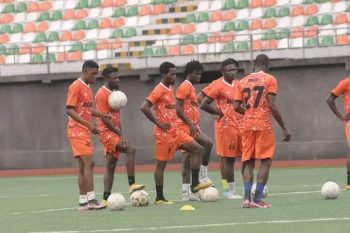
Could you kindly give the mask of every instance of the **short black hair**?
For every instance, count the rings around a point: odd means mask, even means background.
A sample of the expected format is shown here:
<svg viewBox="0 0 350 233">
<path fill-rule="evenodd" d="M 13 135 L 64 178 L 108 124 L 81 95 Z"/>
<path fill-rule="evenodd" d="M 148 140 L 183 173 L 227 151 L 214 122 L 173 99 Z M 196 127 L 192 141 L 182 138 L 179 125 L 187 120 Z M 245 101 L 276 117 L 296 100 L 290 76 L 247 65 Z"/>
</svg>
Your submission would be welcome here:
<svg viewBox="0 0 350 233">
<path fill-rule="evenodd" d="M 94 61 L 92 60 L 88 60 L 84 62 L 82 68 L 82 72 L 83 72 L 88 68 L 95 68 L 99 69 L 99 65 Z"/>
<path fill-rule="evenodd" d="M 195 71 L 203 71 L 203 67 L 199 61 L 195 60 L 192 60 L 186 64 L 184 72 L 186 76 L 189 74 L 194 72 Z"/>
<path fill-rule="evenodd" d="M 269 64 L 269 57 L 267 55 L 263 54 L 259 54 L 256 58 L 254 62 L 254 66 L 263 67 Z"/>
<path fill-rule="evenodd" d="M 225 69 L 223 68 L 226 67 L 228 65 L 234 64 L 238 69 L 239 65 L 239 64 L 235 59 L 231 58 L 227 58 L 229 59 L 225 59 L 221 64 L 221 70 Z"/>
<path fill-rule="evenodd" d="M 118 68 L 114 67 L 107 67 L 103 69 L 102 73 L 101 73 L 103 77 L 107 77 L 108 75 L 108 74 L 117 72 L 119 71 Z"/>
<path fill-rule="evenodd" d="M 173 63 L 169 62 L 164 62 L 159 66 L 159 70 L 160 74 L 165 74 L 169 73 L 169 69 L 172 68 L 176 68 L 176 67 Z"/>
</svg>

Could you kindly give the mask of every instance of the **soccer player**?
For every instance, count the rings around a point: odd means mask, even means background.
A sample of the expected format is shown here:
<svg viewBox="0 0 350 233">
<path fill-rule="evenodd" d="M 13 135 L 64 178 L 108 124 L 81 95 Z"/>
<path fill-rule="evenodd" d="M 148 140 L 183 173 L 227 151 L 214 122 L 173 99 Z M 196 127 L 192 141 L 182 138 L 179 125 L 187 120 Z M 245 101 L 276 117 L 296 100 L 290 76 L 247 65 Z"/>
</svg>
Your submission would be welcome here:
<svg viewBox="0 0 350 233">
<path fill-rule="evenodd" d="M 337 86 L 332 90 L 327 100 L 327 102 L 330 108 L 335 115 L 342 121 L 344 121 L 345 125 L 345 129 L 347 142 L 348 147 L 350 147 L 350 77 L 347 77 L 339 82 Z M 347 184 L 345 187 L 346 190 L 350 190 L 350 153 L 347 157 L 347 161 L 346 165 L 347 171 Z M 345 114 L 341 114 L 338 110 L 336 106 L 335 101 L 339 96 L 343 96 L 343 103 Z"/>
<path fill-rule="evenodd" d="M 161 205 L 173 204 L 173 202 L 165 199 L 163 192 L 164 171 L 168 161 L 172 159 L 177 149 L 184 150 L 188 152 L 191 159 L 191 172 L 192 180 L 191 191 L 195 193 L 201 189 L 204 189 L 211 186 L 211 183 L 199 183 L 199 172 L 201 161 L 201 157 L 203 148 L 191 137 L 178 129 L 177 124 L 179 120 L 176 114 L 176 102 L 172 85 L 174 85 L 176 76 L 176 66 L 169 62 L 164 62 L 160 65 L 159 69 L 161 76 L 161 82 L 157 85 L 146 99 L 141 106 L 141 110 L 149 120 L 155 124 L 153 132 L 154 132 L 156 156 L 156 166 L 154 174 L 157 195 L 155 203 Z M 152 106 L 155 112 L 155 116 L 151 110 Z"/>
<path fill-rule="evenodd" d="M 243 151 L 242 160 L 245 164 L 243 179 L 244 183 L 244 195 L 243 208 L 268 208 L 270 205 L 261 200 L 264 188 L 268 180 L 270 167 L 272 162 L 272 158 L 275 150 L 275 139 L 270 116 L 271 114 L 282 129 L 284 136 L 284 141 L 289 141 L 291 136 L 275 103 L 276 98 L 278 91 L 277 80 L 271 75 L 267 73 L 269 66 L 269 58 L 263 54 L 259 54 L 254 61 L 254 73 L 251 73 L 240 81 L 239 91 L 236 92 L 234 105 L 236 111 L 244 115 L 242 123 L 242 131 Z M 255 194 L 251 201 L 251 191 L 254 174 L 254 167 L 255 159 L 260 159 L 261 163 L 257 175 L 257 184 Z"/>
<path fill-rule="evenodd" d="M 218 148 L 218 155 L 222 156 L 222 160 L 224 175 L 228 183 L 229 191 L 226 195 L 227 198 L 232 199 L 237 199 L 242 197 L 237 194 L 235 185 L 234 172 L 234 163 L 236 157 L 241 157 L 242 152 L 241 131 L 240 127 L 241 123 L 242 115 L 236 112 L 235 112 L 233 104 L 235 91 L 239 82 L 235 78 L 239 66 L 238 62 L 233 59 L 226 59 L 221 64 L 221 72 L 223 77 L 212 86 L 206 96 L 203 100 L 200 108 L 211 114 L 219 115 L 217 126 L 216 144 Z M 216 106 L 211 104 L 214 100 L 217 102 Z"/>
<path fill-rule="evenodd" d="M 101 72 L 105 80 L 105 84 L 98 91 L 95 97 L 97 110 L 102 113 L 109 114 L 112 118 L 98 118 L 97 120 L 98 130 L 100 131 L 99 138 L 104 147 L 105 157 L 104 189 L 102 205 L 107 206 L 107 200 L 111 193 L 116 165 L 119 158 L 119 153 L 126 153 L 126 168 L 129 186 L 129 192 L 131 195 L 134 191 L 144 189 L 144 185 L 135 183 L 135 157 L 136 149 L 122 136 L 120 116 L 120 112 L 112 109 L 108 103 L 108 99 L 113 90 L 117 90 L 119 87 L 119 82 L 118 69 L 113 67 L 107 67 Z"/>
<path fill-rule="evenodd" d="M 213 144 L 210 138 L 200 130 L 199 124 L 200 120 L 200 115 L 196 91 L 193 85 L 199 82 L 203 71 L 203 66 L 197 61 L 194 60 L 186 64 L 185 69 L 186 80 L 179 86 L 176 92 L 176 109 L 177 115 L 181 120 L 178 125 L 179 129 L 192 137 L 203 147 L 202 162 L 200 169 L 200 176 L 199 178 L 201 182 L 212 183 L 208 176 L 208 164 L 211 151 Z M 186 154 L 183 161 L 183 168 L 182 172 L 183 178 L 183 188 L 182 201 L 196 200 L 196 198 L 191 196 L 190 185 L 190 157 Z"/>
<path fill-rule="evenodd" d="M 79 167 L 78 175 L 79 193 L 80 191 L 79 202 L 79 210 L 84 210 L 101 209 L 105 207 L 96 200 L 94 189 L 93 180 L 93 172 L 94 162 L 93 157 L 92 134 L 98 134 L 99 132 L 92 122 L 92 116 L 101 117 L 108 117 L 107 115 L 93 110 L 93 96 L 92 91 L 89 85 L 93 83 L 95 78 L 99 71 L 99 67 L 97 63 L 91 60 L 89 60 L 84 62 L 81 76 L 70 85 L 68 91 L 68 95 L 66 103 L 66 109 L 69 117 L 67 129 L 67 136 L 71 145 L 74 157 L 78 163 Z"/>
</svg>

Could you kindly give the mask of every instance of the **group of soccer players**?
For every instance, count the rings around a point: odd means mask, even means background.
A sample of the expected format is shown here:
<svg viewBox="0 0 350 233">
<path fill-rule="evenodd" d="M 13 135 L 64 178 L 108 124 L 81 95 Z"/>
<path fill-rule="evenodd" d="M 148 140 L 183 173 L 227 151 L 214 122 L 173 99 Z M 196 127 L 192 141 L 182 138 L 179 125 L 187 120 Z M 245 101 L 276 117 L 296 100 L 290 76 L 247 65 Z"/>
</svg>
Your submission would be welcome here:
<svg viewBox="0 0 350 233">
<path fill-rule="evenodd" d="M 239 67 L 239 63 L 233 59 L 226 59 L 221 64 L 222 77 L 212 82 L 197 95 L 194 85 L 199 82 L 203 71 L 202 65 L 197 61 L 191 61 L 185 65 L 186 80 L 174 91 L 173 87 L 175 83 L 177 70 L 175 65 L 170 62 L 163 62 L 159 68 L 161 79 L 160 83 L 156 86 L 141 105 L 141 110 L 144 114 L 154 125 L 155 152 L 156 166 L 154 174 L 156 189 L 156 197 L 155 204 L 166 205 L 174 203 L 164 197 L 163 190 L 164 172 L 168 161 L 172 159 L 176 151 L 180 149 L 184 155 L 182 171 L 183 192 L 182 201 L 188 201 L 196 198 L 191 194 L 214 185 L 208 177 L 208 164 L 213 142 L 199 127 L 200 119 L 200 109 L 212 115 L 214 120 L 216 152 L 221 158 L 220 167 L 225 197 L 232 199 L 241 198 L 236 192 L 234 174 L 234 164 L 236 157 L 240 157 L 242 161 L 242 171 L 244 186 L 243 208 L 266 208 L 271 206 L 260 199 L 268 179 L 271 164 L 275 148 L 275 140 L 271 120 L 271 114 L 275 119 L 281 128 L 284 135 L 284 141 L 289 141 L 291 136 L 275 103 L 278 90 L 276 78 L 267 73 L 269 66 L 269 58 L 263 54 L 259 54 L 254 61 L 254 71 L 239 82 L 236 77 Z M 99 70 L 98 64 L 93 61 L 86 61 L 83 66 L 81 77 L 71 84 L 68 91 L 66 106 L 69 117 L 67 135 L 70 141 L 74 156 L 77 160 L 79 165 L 78 183 L 80 192 L 79 205 L 79 210 L 100 209 L 106 207 L 106 201 L 111 192 L 115 167 L 119 157 L 119 152 L 126 153 L 126 164 L 130 193 L 144 188 L 144 184 L 136 184 L 134 171 L 136 150 L 122 134 L 119 111 L 115 111 L 108 106 L 108 97 L 112 91 L 118 89 L 118 70 L 111 67 L 104 69 L 102 73 L 106 83 L 98 91 L 95 98 L 97 110 L 93 110 L 93 96 L 89 84 L 93 82 Z M 93 169 L 94 163 L 92 157 L 93 151 L 91 139 L 92 134 L 98 134 L 106 155 L 103 202 L 99 203 L 96 199 L 93 186 Z M 256 191 L 252 199 L 251 192 L 253 181 L 253 173 L 256 159 L 262 160 L 258 171 Z M 97 128 L 93 125 L 92 116 L 97 117 Z"/>
</svg>

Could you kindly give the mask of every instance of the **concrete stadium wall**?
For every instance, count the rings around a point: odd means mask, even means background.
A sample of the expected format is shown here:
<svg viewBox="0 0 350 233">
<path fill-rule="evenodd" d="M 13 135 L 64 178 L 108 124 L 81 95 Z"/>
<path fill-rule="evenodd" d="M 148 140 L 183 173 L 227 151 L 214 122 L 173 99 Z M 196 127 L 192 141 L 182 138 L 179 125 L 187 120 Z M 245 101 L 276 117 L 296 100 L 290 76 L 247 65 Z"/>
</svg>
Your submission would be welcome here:
<svg viewBox="0 0 350 233">
<path fill-rule="evenodd" d="M 0 169 L 46 168 L 67 167 L 77 166 L 71 155 L 70 145 L 66 137 L 66 128 L 67 118 L 65 108 L 66 95 L 68 86 L 78 74 L 57 74 L 49 76 L 20 76 L 0 83 L 0 104 L 1 108 L 0 121 Z M 349 59 L 336 59 L 298 60 L 293 61 L 277 60 L 272 63 L 271 73 L 277 77 L 280 91 L 277 100 L 277 104 L 292 134 L 292 141 L 288 143 L 283 143 L 280 128 L 274 123 L 277 142 L 277 147 L 275 158 L 279 160 L 294 159 L 311 159 L 342 158 L 348 153 L 344 133 L 344 125 L 331 112 L 326 103 L 326 99 L 330 91 L 340 80 L 349 75 Z M 152 132 L 152 125 L 139 110 L 140 105 L 148 94 L 159 81 L 156 70 L 147 70 L 147 78 L 144 77 L 146 70 L 133 71 L 134 76 L 125 76 L 121 78 L 120 84 L 121 88 L 128 96 L 128 107 L 122 111 L 122 124 L 124 134 L 137 148 L 137 164 L 154 163 L 154 146 Z M 202 130 L 213 138 L 213 126 L 211 117 L 202 112 Z M 207 81 L 219 77 L 218 64 L 206 64 L 206 70 L 215 71 L 205 73 L 203 79 Z M 94 136 L 95 158 L 97 165 L 103 165 L 104 159 L 100 142 Z M 249 62 L 242 62 L 241 78 L 252 69 Z M 94 93 L 103 83 L 99 79 L 93 86 Z M 202 83 L 195 86 L 199 92 L 208 83 Z M 172 162 L 180 162 L 182 157 L 179 152 Z M 217 157 L 213 151 L 211 161 L 218 161 Z M 139 71 L 143 76 L 145 81 L 140 81 Z M 338 101 L 338 107 L 342 109 L 341 101 Z M 124 157 L 122 156 L 120 164 L 124 164 Z M 178 84 L 184 79 L 179 78 Z M 47 84 L 44 80 L 50 80 Z"/>
</svg>

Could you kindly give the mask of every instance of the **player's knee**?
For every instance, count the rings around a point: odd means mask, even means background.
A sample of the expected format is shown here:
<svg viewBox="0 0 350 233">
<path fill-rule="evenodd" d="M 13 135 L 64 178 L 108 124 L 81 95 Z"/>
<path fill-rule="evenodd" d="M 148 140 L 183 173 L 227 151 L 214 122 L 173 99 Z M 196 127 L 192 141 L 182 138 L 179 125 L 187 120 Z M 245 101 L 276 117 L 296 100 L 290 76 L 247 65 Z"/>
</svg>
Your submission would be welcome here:
<svg viewBox="0 0 350 233">
<path fill-rule="evenodd" d="M 200 144 L 198 144 L 194 146 L 193 151 L 195 154 L 202 154 L 202 153 L 204 149 Z"/>
</svg>

